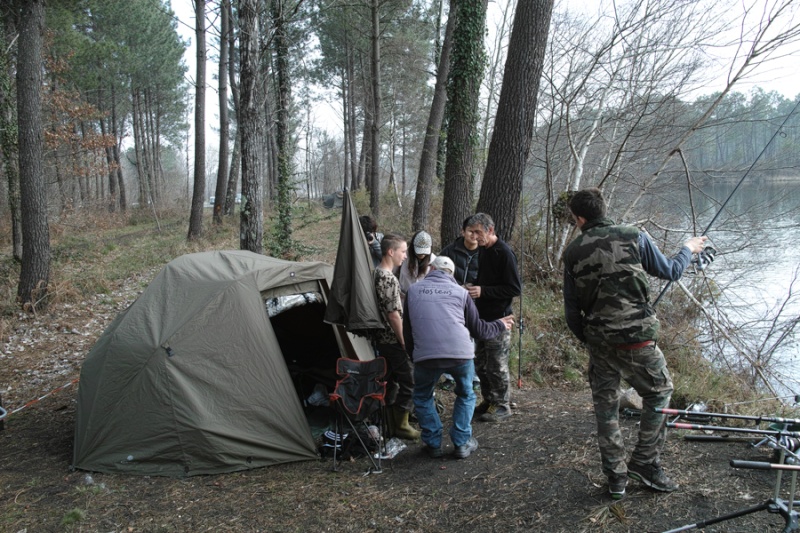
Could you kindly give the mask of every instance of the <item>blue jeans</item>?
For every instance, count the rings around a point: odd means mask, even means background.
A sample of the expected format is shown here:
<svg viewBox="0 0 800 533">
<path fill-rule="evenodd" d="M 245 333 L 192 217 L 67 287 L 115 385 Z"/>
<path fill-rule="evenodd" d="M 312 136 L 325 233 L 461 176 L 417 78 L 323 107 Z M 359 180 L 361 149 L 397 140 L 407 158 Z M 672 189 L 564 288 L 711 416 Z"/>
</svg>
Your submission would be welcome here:
<svg viewBox="0 0 800 533">
<path fill-rule="evenodd" d="M 454 404 L 450 437 L 454 446 L 464 446 L 472 435 L 471 421 L 475 406 L 476 397 L 473 391 L 472 384 L 475 372 L 473 360 L 468 360 L 461 364 L 449 367 L 433 369 L 423 367 L 419 364 L 414 364 L 414 387 L 413 398 L 417 420 L 421 429 L 421 439 L 428 447 L 437 448 L 442 447 L 442 439 L 443 427 L 435 406 L 434 395 L 434 389 L 443 373 L 448 373 L 452 375 L 456 383 L 455 390 L 456 398 Z"/>
</svg>

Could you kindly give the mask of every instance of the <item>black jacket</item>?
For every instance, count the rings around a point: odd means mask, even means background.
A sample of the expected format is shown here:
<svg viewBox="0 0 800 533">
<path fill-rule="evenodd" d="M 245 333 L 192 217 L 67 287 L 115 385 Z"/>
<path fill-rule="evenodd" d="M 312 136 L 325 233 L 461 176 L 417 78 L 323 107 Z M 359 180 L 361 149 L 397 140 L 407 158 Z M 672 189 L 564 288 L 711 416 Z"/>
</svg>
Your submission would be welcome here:
<svg viewBox="0 0 800 533">
<path fill-rule="evenodd" d="M 488 321 L 497 319 L 512 314 L 512 299 L 521 294 L 521 282 L 517 267 L 516 256 L 509 246 L 499 238 L 490 248 L 480 247 L 480 267 L 477 278 L 474 284 L 481 287 L 481 295 L 475 302 L 481 318 Z"/>
<path fill-rule="evenodd" d="M 471 251 L 465 248 L 463 237 L 458 237 L 454 242 L 442 249 L 439 255 L 443 255 L 448 257 L 453 260 L 455 267 L 454 278 L 458 284 L 463 286 L 468 283 L 474 284 L 478 274 L 478 257 L 480 248 Z"/>
</svg>

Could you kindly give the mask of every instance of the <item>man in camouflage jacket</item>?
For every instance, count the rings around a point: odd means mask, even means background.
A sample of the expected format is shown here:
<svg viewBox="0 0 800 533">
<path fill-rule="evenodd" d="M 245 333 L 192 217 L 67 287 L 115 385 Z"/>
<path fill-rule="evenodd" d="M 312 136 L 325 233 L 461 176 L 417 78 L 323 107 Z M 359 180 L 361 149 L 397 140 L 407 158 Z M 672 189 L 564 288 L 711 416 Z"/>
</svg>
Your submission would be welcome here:
<svg viewBox="0 0 800 533">
<path fill-rule="evenodd" d="M 589 377 L 598 429 L 598 436 L 603 472 L 608 478 L 611 497 L 618 500 L 624 496 L 628 476 L 654 489 L 667 492 L 677 489 L 678 485 L 667 477 L 660 465 L 660 452 L 666 436 L 665 415 L 655 413 L 654 409 L 668 407 L 673 387 L 663 354 L 657 344 L 660 323 L 649 301 L 649 282 L 647 274 L 666 280 L 677 281 L 691 261 L 692 253 L 701 253 L 706 237 L 694 237 L 686 241 L 680 251 L 671 258 L 665 257 L 647 235 L 636 227 L 616 224 L 606 217 L 606 203 L 599 188 L 590 188 L 576 192 L 568 203 L 571 213 L 581 233 L 564 251 L 564 299 L 567 324 L 576 337 L 587 346 L 589 353 Z M 643 401 L 638 441 L 627 464 L 625 447 L 619 427 L 619 387 L 621 378 L 635 388 Z"/>
</svg>

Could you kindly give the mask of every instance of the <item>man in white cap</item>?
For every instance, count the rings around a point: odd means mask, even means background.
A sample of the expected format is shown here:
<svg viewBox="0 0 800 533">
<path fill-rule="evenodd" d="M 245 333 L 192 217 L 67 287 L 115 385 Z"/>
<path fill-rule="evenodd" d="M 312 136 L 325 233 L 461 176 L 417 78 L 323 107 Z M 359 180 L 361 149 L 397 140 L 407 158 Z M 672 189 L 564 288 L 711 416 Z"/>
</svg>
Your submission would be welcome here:
<svg viewBox="0 0 800 533">
<path fill-rule="evenodd" d="M 443 427 L 433 399 L 434 389 L 442 374 L 446 372 L 452 375 L 456 382 L 454 407 L 450 435 L 456 458 L 465 459 L 478 448 L 478 442 L 472 435 L 471 421 L 476 400 L 472 385 L 474 373 L 474 348 L 470 337 L 486 340 L 496 337 L 513 327 L 514 319 L 511 315 L 489 322 L 480 319 L 475 305 L 466 289 L 460 287 L 453 277 L 455 268 L 452 260 L 445 256 L 437 256 L 431 264 L 431 270 L 425 278 L 410 287 L 404 305 L 403 328 L 406 350 L 414 362 L 414 387 L 413 398 L 416 416 L 422 432 L 421 437 L 429 456 L 433 458 L 443 457 L 442 442 Z"/>
</svg>

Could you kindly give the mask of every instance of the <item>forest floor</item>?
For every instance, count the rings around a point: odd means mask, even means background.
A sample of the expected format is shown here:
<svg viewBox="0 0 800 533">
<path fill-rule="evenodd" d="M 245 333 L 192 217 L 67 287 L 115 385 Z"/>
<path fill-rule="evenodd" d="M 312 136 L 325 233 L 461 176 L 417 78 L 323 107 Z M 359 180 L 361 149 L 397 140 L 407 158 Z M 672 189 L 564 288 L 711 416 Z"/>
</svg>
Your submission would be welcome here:
<svg viewBox="0 0 800 533">
<path fill-rule="evenodd" d="M 156 270 L 129 276 L 109 293 L 78 303 L 53 306 L 45 313 L 18 316 L 5 324 L 0 352 L 0 391 L 4 406 L 10 411 L 25 407 L 7 418 L 0 436 L 0 531 L 19 533 L 74 531 L 93 532 L 169 532 L 232 531 L 299 532 L 346 531 L 450 532 L 454 531 L 621 532 L 666 531 L 757 505 L 774 496 L 775 471 L 731 468 L 730 459 L 769 461 L 771 450 L 741 442 L 710 443 L 685 440 L 679 431 L 670 431 L 663 460 L 667 473 L 681 485 L 673 494 L 656 493 L 631 480 L 626 497 L 616 504 L 609 497 L 600 466 L 590 393 L 586 384 L 539 387 L 513 384 L 514 416 L 500 424 L 475 423 L 474 432 L 481 446 L 467 460 L 455 460 L 448 441 L 445 458 L 433 460 L 424 455 L 421 444 L 412 443 L 392 460 L 384 461 L 383 473 L 366 475 L 370 461 L 364 457 L 345 462 L 334 473 L 331 459 L 293 463 L 229 474 L 198 476 L 184 479 L 102 474 L 70 470 L 78 377 L 85 355 L 108 324 L 134 300 L 155 274 Z M 786 524 L 782 514 L 761 511 L 704 528 L 708 532 L 747 532 L 782 531 Z M 626 441 L 631 447 L 637 432 L 636 417 L 621 420 Z M 448 414 L 452 407 L 453 393 L 440 392 Z"/>
</svg>

